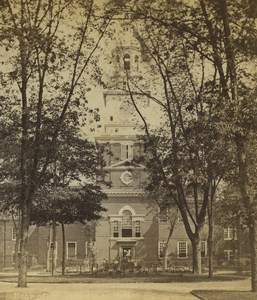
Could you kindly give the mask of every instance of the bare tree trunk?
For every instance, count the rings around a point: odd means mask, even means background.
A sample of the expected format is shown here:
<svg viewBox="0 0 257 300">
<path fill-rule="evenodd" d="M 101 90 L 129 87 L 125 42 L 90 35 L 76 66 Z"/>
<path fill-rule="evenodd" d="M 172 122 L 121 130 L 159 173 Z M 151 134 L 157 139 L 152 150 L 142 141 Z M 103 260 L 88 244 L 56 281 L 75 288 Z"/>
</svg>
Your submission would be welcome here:
<svg viewBox="0 0 257 300">
<path fill-rule="evenodd" d="M 15 269 L 17 269 L 19 264 L 19 247 L 21 238 L 20 235 L 20 228 L 19 230 L 20 224 L 17 228 L 16 234 L 15 249 Z"/>
<path fill-rule="evenodd" d="M 28 242 L 28 235 L 30 219 L 29 210 L 26 204 L 27 203 L 23 203 L 21 219 L 21 226 L 20 230 L 21 234 L 19 251 L 19 255 L 18 276 L 18 287 L 27 287 L 27 276 L 28 256 L 27 248 Z"/>
<path fill-rule="evenodd" d="M 170 228 L 169 233 L 165 247 L 164 252 L 164 263 L 163 267 L 165 271 L 166 270 L 168 269 L 168 246 L 173 232 L 174 226 L 172 230 L 172 228 Z"/>
<path fill-rule="evenodd" d="M 256 273 L 257 267 L 257 259 L 256 261 L 257 253 L 256 245 L 257 241 L 256 237 L 257 235 L 256 228 L 256 224 L 254 216 L 253 216 L 249 219 L 251 219 L 249 223 L 249 231 L 250 245 L 251 263 L 251 288 L 253 292 L 257 292 L 257 271 Z"/>
<path fill-rule="evenodd" d="M 56 262 L 57 256 L 56 249 L 57 251 L 56 242 L 56 222 L 57 221 L 53 220 L 52 227 L 52 235 L 53 239 L 52 241 L 53 245 L 52 250 L 53 248 L 52 259 L 52 277 L 56 272 Z"/>
<path fill-rule="evenodd" d="M 51 223 L 49 223 L 49 230 L 48 239 L 47 248 L 46 263 L 46 271 L 49 272 L 50 270 L 50 258 L 51 248 L 52 234 L 51 236 L 52 228 Z"/>
<path fill-rule="evenodd" d="M 248 214 L 249 218 L 248 222 L 249 234 L 250 251 L 251 259 L 251 287 L 253 292 L 257 292 L 257 249 L 256 244 L 257 246 L 257 242 L 256 233 L 257 235 L 255 216 L 252 201 L 248 193 L 248 178 L 246 158 L 246 138 L 245 138 L 238 134 L 236 137 L 237 154 L 239 170 L 239 186 L 243 202 Z"/>
<path fill-rule="evenodd" d="M 242 264 L 241 258 L 242 260 L 242 232 L 240 224 L 240 216 L 238 216 L 237 223 L 236 233 L 237 235 L 237 273 L 241 275 L 242 275 L 243 271 Z"/>
<path fill-rule="evenodd" d="M 16 223 L 15 217 L 13 211 L 11 213 L 12 218 L 14 227 L 16 233 L 15 250 L 15 259 L 14 266 L 16 270 L 18 268 L 19 254 L 18 256 L 20 241 L 20 226 L 21 222 L 20 211 L 18 209 L 18 220 Z M 17 223 L 18 221 L 18 225 Z"/>
<path fill-rule="evenodd" d="M 191 240 L 192 245 L 193 259 L 193 274 L 200 274 L 202 273 L 201 262 L 201 248 L 200 237 L 198 236 Z"/>
<path fill-rule="evenodd" d="M 171 238 L 177 221 L 178 215 L 178 209 L 177 209 L 173 220 L 171 220 L 170 224 L 170 228 L 169 233 L 165 247 L 164 252 L 164 270 L 167 270 L 168 268 L 168 246 Z"/>
<path fill-rule="evenodd" d="M 63 245 L 62 254 L 62 275 L 65 275 L 66 259 L 66 245 L 65 230 L 64 224 L 62 221 L 61 225 L 62 229 L 62 247 Z"/>
<path fill-rule="evenodd" d="M 213 268 L 213 260 L 214 262 L 213 255 L 214 251 L 213 247 L 214 243 L 213 227 L 212 220 L 210 221 L 209 219 L 209 225 L 208 242 L 208 276 L 210 279 L 213 278 L 214 269 Z"/>
<path fill-rule="evenodd" d="M 211 184 L 211 193 L 209 198 L 207 210 L 208 214 L 208 276 L 209 278 L 213 278 L 213 271 L 214 273 L 213 266 L 213 262 L 214 248 L 213 250 L 214 242 L 214 235 L 213 216 L 213 207 L 215 198 L 215 191 L 213 186 Z"/>
</svg>

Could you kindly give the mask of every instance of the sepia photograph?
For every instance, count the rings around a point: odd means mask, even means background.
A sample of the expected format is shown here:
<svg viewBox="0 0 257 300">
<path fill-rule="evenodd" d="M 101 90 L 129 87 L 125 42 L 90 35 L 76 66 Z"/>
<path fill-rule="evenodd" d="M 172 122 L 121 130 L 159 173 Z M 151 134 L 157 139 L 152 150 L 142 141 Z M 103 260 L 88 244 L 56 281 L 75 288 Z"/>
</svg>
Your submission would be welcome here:
<svg viewBox="0 0 257 300">
<path fill-rule="evenodd" d="M 183 300 L 257 300 L 257 1 L 251 0 L 0 0 L 0 300 Z"/>
</svg>

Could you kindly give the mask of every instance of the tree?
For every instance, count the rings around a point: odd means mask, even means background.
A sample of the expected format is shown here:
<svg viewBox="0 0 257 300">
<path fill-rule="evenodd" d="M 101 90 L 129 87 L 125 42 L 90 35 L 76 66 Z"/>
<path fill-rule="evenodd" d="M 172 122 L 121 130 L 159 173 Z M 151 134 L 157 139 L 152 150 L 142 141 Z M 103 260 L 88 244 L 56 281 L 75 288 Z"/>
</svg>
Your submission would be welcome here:
<svg viewBox="0 0 257 300">
<path fill-rule="evenodd" d="M 96 8 L 93 0 L 83 1 L 56 0 L 33 1 L 23 0 L 19 2 L 7 0 L 1 8 L 1 47 L 6 49 L 5 72 L 2 72 L 3 92 L 16 101 L 19 105 L 14 106 L 7 102 L 6 111 L 11 111 L 15 110 L 19 112 L 18 125 L 18 143 L 20 147 L 20 167 L 21 189 L 20 199 L 21 221 L 20 232 L 21 236 L 19 250 L 19 266 L 18 287 L 27 287 L 27 252 L 28 230 L 30 222 L 30 211 L 34 196 L 43 181 L 50 162 L 55 155 L 56 146 L 61 128 L 70 111 L 82 111 L 82 107 L 86 105 L 85 98 L 85 93 L 88 86 L 88 78 L 83 77 L 94 63 L 94 55 L 110 21 L 112 14 L 103 12 L 103 18 L 94 14 Z M 43 130 L 47 116 L 51 124 L 51 129 L 46 136 Z M 96 73 L 90 75 L 96 78 Z M 83 85 L 79 82 L 84 79 Z M 74 123 L 79 121 L 75 118 Z"/>
<path fill-rule="evenodd" d="M 255 212 L 253 208 L 254 200 L 250 193 L 249 174 L 249 166 L 247 162 L 247 151 L 249 140 L 249 136 L 256 132 L 256 119 L 253 114 L 256 110 L 256 86 L 253 82 L 253 75 L 247 63 L 249 59 L 256 62 L 256 40 L 256 30 L 254 16 L 248 14 L 250 8 L 257 8 L 251 2 L 243 1 L 217 1 L 213 2 L 209 1 L 199 0 L 199 7 L 194 8 L 190 8 L 191 17 L 195 13 L 195 17 L 201 18 L 202 22 L 197 22 L 203 29 L 196 35 L 197 27 L 191 27 L 196 25 L 196 22 L 192 22 L 190 26 L 184 18 L 179 24 L 180 28 L 183 26 L 181 34 L 189 36 L 194 48 L 201 49 L 210 56 L 207 58 L 211 61 L 219 76 L 219 84 L 222 94 L 222 99 L 225 107 L 224 122 L 230 125 L 229 135 L 231 136 L 235 143 L 237 151 L 238 179 L 242 199 L 250 217 L 248 221 L 251 250 L 251 261 L 252 291 L 257 292 L 256 233 L 256 229 Z"/>
<path fill-rule="evenodd" d="M 62 227 L 63 243 L 62 272 L 64 275 L 65 267 L 65 239 L 64 224 L 70 224 L 79 222 L 83 224 L 87 221 L 96 220 L 100 218 L 99 212 L 105 211 L 101 205 L 101 201 L 106 198 L 106 195 L 102 192 L 100 187 L 92 184 L 84 184 L 83 186 L 71 188 L 72 187 L 43 187 L 39 190 L 39 194 L 32 206 L 31 219 L 32 223 L 41 226 L 51 223 L 53 230 L 53 240 L 48 242 L 53 244 L 53 256 L 52 260 L 53 264 L 52 269 L 52 274 L 54 273 L 56 268 L 54 255 L 55 251 L 55 244 L 56 238 L 55 228 L 59 223 Z"/>
<path fill-rule="evenodd" d="M 163 266 L 164 270 L 168 270 L 168 252 L 169 244 L 177 222 L 179 213 L 176 205 L 168 193 L 167 195 L 167 189 L 164 189 L 155 178 L 159 171 L 158 167 L 155 171 L 148 172 L 146 179 L 142 185 L 144 188 L 144 197 L 149 205 L 149 207 L 153 212 L 158 222 L 165 222 L 168 226 L 168 234 L 165 245 L 163 249 Z M 149 171 L 149 165 L 147 169 Z M 140 162 L 142 159 L 140 157 Z"/>
<path fill-rule="evenodd" d="M 253 1 L 241 1 L 219 0 L 215 1 L 201 0 L 189 2 L 185 1 L 152 1 L 149 3 L 146 1 L 134 2 L 133 11 L 143 19 L 155 22 L 169 30 L 173 29 L 176 33 L 186 41 L 187 47 L 195 51 L 209 62 L 211 67 L 216 73 L 215 80 L 219 87 L 221 97 L 217 98 L 216 104 L 223 113 L 223 128 L 227 133 L 226 138 L 235 141 L 237 152 L 238 177 L 241 195 L 250 216 L 249 223 L 251 250 L 252 268 L 252 290 L 257 291 L 256 250 L 256 227 L 253 207 L 254 201 L 249 192 L 249 185 L 247 155 L 246 151 L 249 140 L 248 136 L 256 131 L 256 118 L 254 118 L 256 107 L 256 86 L 253 73 L 256 68 L 252 66 L 256 64 L 256 27 L 255 23 L 256 13 L 256 3 Z"/>
<path fill-rule="evenodd" d="M 103 169 L 102 148 L 84 139 L 78 131 L 78 129 L 65 121 L 65 125 L 60 132 L 59 140 L 56 146 L 56 155 L 49 164 L 49 169 L 46 174 L 45 179 L 45 185 L 42 186 L 43 193 L 46 196 L 41 198 L 42 190 L 37 198 L 36 207 L 32 206 L 32 215 L 33 223 L 39 225 L 50 224 L 50 233 L 52 228 L 53 242 L 49 236 L 48 251 L 50 254 L 52 242 L 53 255 L 52 262 L 52 274 L 54 274 L 56 266 L 55 261 L 55 247 L 56 227 L 58 223 L 62 225 L 63 247 L 62 273 L 64 274 L 65 268 L 65 239 L 64 224 L 79 222 L 85 222 L 82 220 L 92 220 L 93 218 L 88 210 L 91 209 L 95 214 L 95 220 L 99 217 L 97 214 L 97 204 L 100 212 L 100 200 L 106 197 L 100 190 L 98 183 L 105 183 L 100 180 L 103 176 Z M 80 210 L 81 216 L 73 217 L 75 204 L 77 210 Z M 82 186 L 87 193 L 87 197 L 80 195 Z M 66 199 L 62 205 L 58 198 Z M 95 198 L 95 208 L 90 201 Z M 48 193 L 51 188 L 56 192 Z M 80 197 L 84 198 L 81 205 Z M 70 187 L 75 185 L 75 188 L 71 189 Z M 47 193 L 43 192 L 46 187 Z M 63 219 L 66 215 L 66 221 Z"/>
<path fill-rule="evenodd" d="M 237 256 L 236 254 L 237 262 L 237 269 L 240 274 L 242 271 L 241 258 L 242 254 L 243 240 L 243 234 L 246 230 L 248 226 L 247 225 L 248 221 L 247 220 L 247 213 L 242 201 L 239 190 L 236 186 L 226 184 L 226 187 L 215 204 L 214 209 L 214 223 L 218 226 L 228 227 L 232 227 L 236 230 L 236 235 L 234 234 L 237 238 Z"/>
<path fill-rule="evenodd" d="M 205 63 L 203 58 L 198 56 L 196 52 L 187 48 L 184 40 L 177 35 L 173 31 L 147 20 L 143 24 L 141 19 L 139 29 L 136 34 L 141 44 L 145 56 L 148 56 L 149 73 L 151 77 L 151 85 L 147 85 L 147 74 L 145 81 L 141 79 L 135 82 L 127 71 L 128 89 L 131 100 L 143 122 L 143 126 L 146 133 L 145 138 L 145 149 L 150 154 L 146 169 L 152 176 L 153 184 L 157 184 L 164 188 L 171 199 L 177 206 L 184 221 L 185 229 L 192 244 L 193 252 L 193 273 L 201 273 L 201 251 L 200 246 L 201 232 L 205 223 L 208 204 L 227 168 L 226 160 L 229 153 L 228 149 L 229 145 L 218 130 L 220 123 L 219 111 L 215 110 L 213 101 L 220 96 L 215 81 L 215 74 L 205 74 Z M 140 108 L 139 102 L 135 100 L 134 94 L 140 93 L 146 96 L 160 108 L 161 129 L 151 130 L 148 120 Z M 196 68 L 201 68 L 201 74 L 195 74 Z"/>
</svg>

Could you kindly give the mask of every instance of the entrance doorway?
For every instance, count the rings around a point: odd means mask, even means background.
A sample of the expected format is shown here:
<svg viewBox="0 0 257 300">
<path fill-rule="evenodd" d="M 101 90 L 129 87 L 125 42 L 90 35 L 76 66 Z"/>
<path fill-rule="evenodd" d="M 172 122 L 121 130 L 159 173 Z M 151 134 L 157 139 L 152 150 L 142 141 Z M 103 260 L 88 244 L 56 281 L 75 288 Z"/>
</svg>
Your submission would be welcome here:
<svg viewBox="0 0 257 300">
<path fill-rule="evenodd" d="M 122 250 L 122 258 L 125 258 L 130 260 L 132 257 L 132 248 L 130 247 L 123 247 Z"/>
</svg>

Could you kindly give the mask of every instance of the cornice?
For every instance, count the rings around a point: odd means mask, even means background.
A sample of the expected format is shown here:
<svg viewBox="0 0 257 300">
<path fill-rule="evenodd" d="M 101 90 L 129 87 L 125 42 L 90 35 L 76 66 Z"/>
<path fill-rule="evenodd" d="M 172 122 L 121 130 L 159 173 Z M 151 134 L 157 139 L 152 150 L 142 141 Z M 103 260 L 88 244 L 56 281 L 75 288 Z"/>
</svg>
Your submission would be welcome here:
<svg viewBox="0 0 257 300">
<path fill-rule="evenodd" d="M 132 142 L 139 141 L 137 136 L 135 135 L 126 135 L 122 134 L 124 135 L 102 135 L 94 138 L 98 142 L 109 142 L 110 144 L 116 142 L 122 142 L 130 140 Z"/>
<path fill-rule="evenodd" d="M 125 196 L 129 196 L 133 197 L 142 195 L 143 194 L 143 190 L 139 189 L 135 190 L 119 189 L 107 189 L 109 190 L 104 190 L 102 191 L 108 195 L 114 196 L 118 196 L 122 195 Z"/>
<path fill-rule="evenodd" d="M 144 237 L 140 237 L 136 238 L 137 237 L 129 238 L 116 238 L 112 237 L 111 239 L 110 237 L 110 241 L 116 241 L 118 243 L 135 243 L 140 240 L 144 240 Z"/>
</svg>

